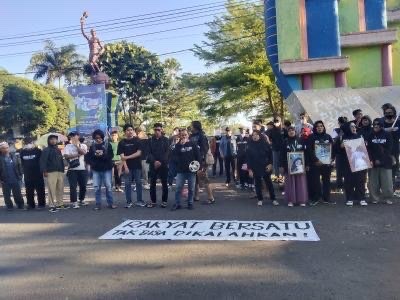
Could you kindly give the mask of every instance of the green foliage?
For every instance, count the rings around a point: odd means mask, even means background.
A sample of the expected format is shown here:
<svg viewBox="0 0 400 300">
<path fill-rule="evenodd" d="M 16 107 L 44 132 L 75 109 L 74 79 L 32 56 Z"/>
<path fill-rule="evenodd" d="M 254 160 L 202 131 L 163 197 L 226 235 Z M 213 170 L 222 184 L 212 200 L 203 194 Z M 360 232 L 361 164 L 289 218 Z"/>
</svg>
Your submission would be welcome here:
<svg viewBox="0 0 400 300">
<path fill-rule="evenodd" d="M 71 44 L 57 48 L 52 41 L 49 40 L 45 42 L 45 46 L 43 51 L 32 55 L 27 71 L 34 72 L 34 80 L 45 78 L 46 85 L 52 83 L 57 79 L 59 88 L 61 87 L 61 78 L 64 78 L 65 83 L 69 85 L 79 83 L 83 73 L 82 69 L 84 64 L 83 57 L 76 52 L 76 45 Z"/>
<path fill-rule="evenodd" d="M 210 96 L 201 103 L 201 107 L 209 117 L 229 117 L 241 112 L 245 112 L 265 116 L 279 113 L 283 115 L 281 95 L 275 84 L 275 78 L 265 53 L 264 14 L 262 3 L 240 3 L 234 0 L 228 0 L 227 5 L 227 14 L 221 17 L 217 17 L 211 24 L 206 36 L 210 42 L 204 42 L 201 46 L 195 45 L 195 54 L 200 58 L 206 61 L 207 65 L 217 65 L 222 67 L 214 73 L 199 75 L 188 75 L 186 83 L 190 88 L 202 89 L 208 92 Z"/>
<path fill-rule="evenodd" d="M 133 115 L 137 115 L 141 111 L 141 107 L 149 98 L 154 90 L 164 84 L 165 75 L 163 66 L 156 55 L 135 44 L 124 41 L 105 45 L 105 51 L 100 58 L 100 63 L 102 70 L 110 77 L 111 87 L 123 98 L 124 113 L 128 112 L 130 117 L 131 122 L 133 119 Z"/>
<path fill-rule="evenodd" d="M 72 97 L 64 90 L 58 89 L 51 85 L 46 85 L 48 86 L 44 86 L 45 91 L 49 94 L 53 101 L 56 107 L 56 117 L 53 123 L 50 124 L 49 131 L 53 131 L 62 133 L 66 133 L 66 132 L 69 127 L 69 103 Z"/>
<path fill-rule="evenodd" d="M 23 79 L 10 75 L 1 70 L 0 75 L 0 130 L 5 131 L 14 128 L 19 128 L 22 134 L 26 134 L 30 133 L 37 134 L 41 134 L 46 133 L 51 126 L 56 122 L 57 113 L 57 109 L 55 104 L 51 97 L 44 87 L 29 80 Z"/>
</svg>

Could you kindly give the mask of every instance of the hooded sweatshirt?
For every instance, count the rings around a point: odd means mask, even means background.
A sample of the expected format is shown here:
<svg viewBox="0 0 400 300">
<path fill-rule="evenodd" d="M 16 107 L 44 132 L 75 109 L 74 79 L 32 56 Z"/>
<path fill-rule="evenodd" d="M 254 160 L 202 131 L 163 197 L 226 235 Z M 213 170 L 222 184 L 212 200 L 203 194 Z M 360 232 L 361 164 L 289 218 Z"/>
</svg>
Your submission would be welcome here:
<svg viewBox="0 0 400 300">
<path fill-rule="evenodd" d="M 328 134 L 326 132 L 325 125 L 322 123 L 324 126 L 324 129 L 322 133 L 318 133 L 317 130 L 316 125 L 321 124 L 320 122 L 318 122 L 314 125 L 313 129 L 313 133 L 309 138 L 310 155 L 311 163 L 313 164 L 319 161 L 319 160 L 316 155 L 315 151 L 316 145 L 331 145 L 331 159 L 333 160 L 335 157 L 333 149 L 333 141 L 332 137 Z"/>
<path fill-rule="evenodd" d="M 39 148 L 35 147 L 25 147 L 21 150 L 20 154 L 25 180 L 36 180 L 42 179 L 42 175 L 40 171 L 40 158 L 42 154 L 42 152 Z"/>
<path fill-rule="evenodd" d="M 63 157 L 61 151 L 57 146 L 58 145 L 50 145 L 49 140 L 50 140 L 50 136 L 49 135 L 48 142 L 48 147 L 44 148 L 40 160 L 40 169 L 42 173 L 60 172 L 64 173 L 64 162 Z"/>
<path fill-rule="evenodd" d="M 392 169 L 392 149 L 393 143 L 391 133 L 385 132 L 382 127 L 381 130 L 378 132 L 373 131 L 369 136 L 367 143 L 367 148 L 370 158 L 373 163 L 374 167 L 381 167 L 387 169 Z M 376 165 L 376 161 L 380 161 L 380 164 Z"/>
</svg>

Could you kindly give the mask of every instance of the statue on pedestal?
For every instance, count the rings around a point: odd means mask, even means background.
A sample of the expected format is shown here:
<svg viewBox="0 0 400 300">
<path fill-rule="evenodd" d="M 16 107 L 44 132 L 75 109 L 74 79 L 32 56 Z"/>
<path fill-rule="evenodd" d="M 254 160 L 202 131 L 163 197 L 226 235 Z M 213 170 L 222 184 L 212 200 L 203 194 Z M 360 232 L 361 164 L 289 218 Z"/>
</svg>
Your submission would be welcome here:
<svg viewBox="0 0 400 300">
<path fill-rule="evenodd" d="M 93 28 L 90 30 L 91 36 L 90 38 L 85 32 L 84 29 L 85 20 L 88 16 L 88 13 L 85 11 L 80 19 L 81 29 L 82 34 L 88 42 L 89 46 L 90 53 L 89 54 L 89 62 L 92 68 L 94 74 L 99 74 L 100 70 L 98 63 L 99 56 L 104 52 L 104 48 L 101 42 L 98 37 L 97 38 L 96 32 Z"/>
</svg>

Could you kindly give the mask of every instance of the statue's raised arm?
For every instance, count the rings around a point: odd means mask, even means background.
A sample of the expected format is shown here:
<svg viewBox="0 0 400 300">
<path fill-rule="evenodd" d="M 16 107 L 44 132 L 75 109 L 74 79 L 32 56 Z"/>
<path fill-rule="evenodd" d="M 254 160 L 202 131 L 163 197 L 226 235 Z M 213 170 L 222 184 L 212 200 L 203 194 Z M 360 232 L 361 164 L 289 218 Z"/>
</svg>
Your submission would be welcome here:
<svg viewBox="0 0 400 300">
<path fill-rule="evenodd" d="M 89 41 L 90 39 L 86 33 L 85 34 L 84 28 L 85 20 L 88 16 L 87 12 L 85 11 L 80 19 L 81 31 L 82 35 Z"/>
</svg>

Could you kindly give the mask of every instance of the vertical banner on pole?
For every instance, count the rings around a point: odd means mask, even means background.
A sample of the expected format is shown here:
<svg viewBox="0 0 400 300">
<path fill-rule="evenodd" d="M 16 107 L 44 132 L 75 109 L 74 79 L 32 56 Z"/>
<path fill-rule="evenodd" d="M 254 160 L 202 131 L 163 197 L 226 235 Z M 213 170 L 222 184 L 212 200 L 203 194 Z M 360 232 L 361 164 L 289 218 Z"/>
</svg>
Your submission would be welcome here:
<svg viewBox="0 0 400 300">
<path fill-rule="evenodd" d="M 76 124 L 75 128 L 83 137 L 90 137 L 93 131 L 97 129 L 101 129 L 105 132 L 107 129 L 107 102 L 105 88 L 104 84 L 96 84 L 98 85 L 76 86 L 68 88 L 69 94 L 74 98 L 74 102 L 70 110 L 70 120 L 71 124 Z M 73 109 L 75 113 L 71 113 Z"/>
</svg>

